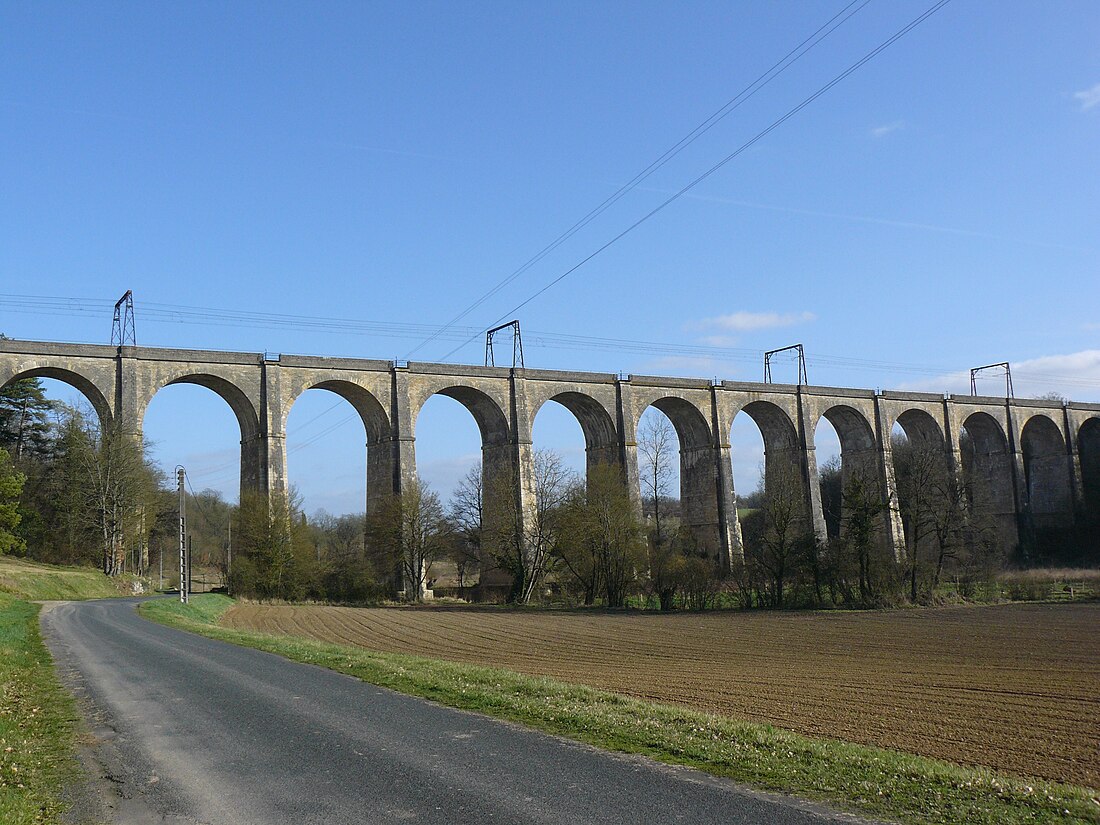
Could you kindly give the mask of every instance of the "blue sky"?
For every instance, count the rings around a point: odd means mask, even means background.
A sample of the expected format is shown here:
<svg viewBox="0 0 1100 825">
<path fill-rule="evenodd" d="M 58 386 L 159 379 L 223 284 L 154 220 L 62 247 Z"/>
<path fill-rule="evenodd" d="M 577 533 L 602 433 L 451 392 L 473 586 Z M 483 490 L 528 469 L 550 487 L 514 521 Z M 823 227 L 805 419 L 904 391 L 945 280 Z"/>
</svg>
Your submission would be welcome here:
<svg viewBox="0 0 1100 825">
<path fill-rule="evenodd" d="M 136 295 L 139 344 L 439 361 L 455 343 L 290 326 L 173 322 L 173 306 L 428 325 L 443 325 L 600 203 L 845 6 L 835 2 L 459 4 L 0 4 L 0 294 L 92 299 L 63 314 L 32 313 L 25 302 L 0 303 L 0 331 L 17 338 L 106 342 L 110 303 L 128 288 Z M 956 0 L 694 189 L 521 310 L 528 366 L 757 380 L 761 367 L 753 352 L 802 341 L 807 347 L 813 384 L 965 391 L 969 366 L 1011 360 L 1018 394 L 1060 393 L 1100 401 L 1100 6 L 1091 1 L 1035 4 Z M 581 231 L 459 323 L 474 329 L 490 325 L 800 102 L 932 4 L 872 0 L 798 62 Z M 332 396 L 312 390 L 294 407 L 289 423 L 290 470 L 310 509 L 355 510 L 362 499 L 362 432 Z M 173 387 L 155 400 L 145 426 L 165 464 L 190 464 L 195 484 L 236 493 L 235 425 L 224 403 L 200 387 Z M 479 452 L 475 426 L 455 403 L 439 397 L 426 408 L 417 430 L 420 469 L 444 495 Z M 536 421 L 536 441 L 579 459 L 581 434 L 566 412 L 548 409 Z M 739 489 L 754 487 L 759 438 L 737 424 L 734 445 Z M 659 342 L 667 348 L 563 347 L 545 333 Z M 450 359 L 477 364 L 484 346 L 479 338 Z"/>
</svg>

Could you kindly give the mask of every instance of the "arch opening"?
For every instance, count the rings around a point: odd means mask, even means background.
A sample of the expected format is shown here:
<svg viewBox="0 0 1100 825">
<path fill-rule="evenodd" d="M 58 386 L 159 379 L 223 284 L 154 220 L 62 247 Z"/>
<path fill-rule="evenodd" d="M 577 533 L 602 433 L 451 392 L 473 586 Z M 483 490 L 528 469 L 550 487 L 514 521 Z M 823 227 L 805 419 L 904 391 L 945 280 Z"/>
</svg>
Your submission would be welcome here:
<svg viewBox="0 0 1100 825">
<path fill-rule="evenodd" d="M 497 531 L 496 517 L 513 513 L 514 473 L 507 419 L 498 404 L 485 393 L 470 387 L 453 387 L 444 389 L 429 397 L 417 412 L 414 423 L 417 476 L 444 502 L 458 536 L 447 557 L 433 563 L 425 579 L 434 590 L 478 586 L 478 598 L 498 598 L 507 593 L 512 579 L 494 566 L 485 542 Z"/>
<path fill-rule="evenodd" d="M 77 391 L 90 406 L 97 417 L 100 430 L 106 429 L 114 422 L 111 406 L 96 384 L 79 373 L 57 367 L 42 367 L 23 371 L 12 376 L 2 387 L 7 387 L 22 380 L 49 379 L 65 385 Z"/>
<path fill-rule="evenodd" d="M 1013 459 L 1010 454 L 1007 438 L 1000 424 L 986 412 L 975 412 L 965 419 L 960 429 L 959 442 L 962 464 L 964 484 L 971 509 L 979 523 L 988 522 L 1001 538 L 1002 543 L 1008 547 L 1015 547 L 1018 541 L 1017 522 L 1015 503 Z"/>
<path fill-rule="evenodd" d="M 1100 555 L 1100 418 L 1093 418 L 1085 421 L 1078 431 L 1077 443 L 1081 469 L 1085 542 L 1089 553 L 1094 560 Z"/>
<path fill-rule="evenodd" d="M 795 579 L 794 573 L 813 533 L 809 491 L 803 471 L 802 454 L 795 426 L 786 412 L 770 402 L 756 401 L 745 405 L 734 418 L 731 430 L 731 448 L 740 427 L 740 440 L 743 444 L 755 430 L 758 462 L 754 477 L 757 481 L 757 489 L 737 511 L 745 559 L 752 563 L 752 575 L 757 577 L 771 604 L 782 607 Z M 821 599 L 820 578 L 814 575 L 815 597 Z M 735 484 L 743 484 L 738 478 L 735 466 Z M 818 568 L 815 560 L 810 566 L 816 572 Z"/>
<path fill-rule="evenodd" d="M 198 373 L 178 377 L 169 382 L 165 386 L 192 384 L 211 390 L 223 399 L 229 406 L 238 420 L 242 442 L 249 441 L 258 437 L 259 431 L 258 415 L 255 407 L 244 392 L 237 386 L 224 378 L 214 375 Z M 160 387 L 152 397 L 163 391 L 164 387 Z"/>
<path fill-rule="evenodd" d="M 95 565 L 106 571 L 143 569 L 132 553 L 137 544 L 131 538 L 132 519 L 125 525 L 125 546 L 108 553 L 104 545 L 98 495 L 87 495 L 88 491 L 110 493 L 109 477 L 99 471 L 107 464 L 101 459 L 111 417 L 101 415 L 86 390 L 79 387 L 67 371 L 24 371 L 3 384 L 0 400 L 0 448 L 5 449 L 15 470 L 25 477 L 19 497 L 21 519 L 10 529 L 17 543 L 9 552 L 45 563 Z M 113 448 L 111 454 L 127 457 Z"/>
<path fill-rule="evenodd" d="M 822 416 L 815 427 L 813 436 L 815 457 L 818 474 L 819 491 L 822 513 L 826 530 L 826 537 L 831 540 L 839 538 L 842 530 L 843 518 L 843 480 L 841 443 L 836 430 L 828 418 Z"/>
<path fill-rule="evenodd" d="M 297 486 L 307 502 L 317 488 L 317 504 L 327 511 L 336 510 L 337 514 L 369 512 L 382 500 L 392 495 L 395 489 L 395 459 L 388 413 L 379 400 L 365 388 L 348 381 L 328 380 L 312 384 L 294 399 L 286 419 L 288 479 L 294 481 L 298 477 L 290 473 L 291 458 L 296 463 L 302 459 L 301 451 L 319 442 L 334 444 L 325 437 L 332 432 L 341 445 L 337 451 L 323 446 L 316 452 L 324 458 L 312 472 L 307 465 L 302 468 L 307 474 Z M 305 401 L 302 423 L 295 426 L 292 419 L 303 397 Z M 365 437 L 365 464 L 346 458 L 363 452 L 363 441 L 354 446 L 359 437 Z M 331 411 L 338 411 L 339 421 L 326 423 L 322 418 Z M 333 394 L 353 409 L 348 412 L 341 402 L 325 403 Z M 303 430 L 303 440 L 298 439 L 298 430 Z M 343 485 L 334 485 L 333 481 L 342 481 Z"/>
<path fill-rule="evenodd" d="M 287 412 L 284 430 L 286 434 L 287 478 L 300 497 L 303 509 L 324 519 L 352 514 L 360 516 L 369 511 L 372 498 L 393 494 L 392 454 L 388 444 L 380 445 L 389 436 L 388 417 L 378 400 L 358 385 L 340 381 L 325 381 L 310 386 L 295 397 Z"/>
<path fill-rule="evenodd" d="M 815 428 L 815 450 L 817 456 L 822 506 L 827 535 L 832 539 L 846 534 L 853 501 L 857 498 L 870 504 L 879 494 L 881 487 L 881 476 L 875 436 L 871 425 L 861 412 L 847 405 L 838 405 L 825 410 Z M 875 520 L 881 524 L 881 514 Z"/>
<path fill-rule="evenodd" d="M 242 493 L 249 490 L 243 460 L 240 424 L 235 414 L 216 393 L 198 384 L 181 383 L 160 388 L 142 412 L 142 432 L 152 458 L 159 466 L 169 487 L 175 487 L 174 469 L 178 464 L 186 469 L 187 528 L 191 544 L 194 592 L 199 592 L 224 584 L 229 562 L 230 530 L 238 531 L 240 522 L 235 515 Z M 166 577 L 170 579 L 177 570 L 178 548 L 178 528 L 169 509 L 150 537 L 151 562 L 158 573 L 162 562 Z"/>
<path fill-rule="evenodd" d="M 895 432 L 899 429 L 909 443 L 915 447 L 937 450 L 942 454 L 945 446 L 945 442 L 942 429 L 937 421 L 926 410 L 910 409 L 900 414 L 895 423 Z"/>
<path fill-rule="evenodd" d="M 532 445 L 535 461 L 536 488 L 549 479 L 544 476 L 551 472 L 558 480 L 584 478 L 587 472 L 597 463 L 589 450 L 587 438 L 583 428 L 575 414 L 559 402 L 549 402 L 541 405 L 535 414 L 532 424 Z"/>
<path fill-rule="evenodd" d="M 240 452 L 239 459 L 240 465 L 238 495 L 246 491 L 263 491 L 263 479 L 266 466 L 266 456 L 262 454 L 263 446 L 260 442 L 260 431 L 258 415 L 255 407 L 244 391 L 229 381 L 219 376 L 202 373 L 195 373 L 177 377 L 155 390 L 138 412 L 141 432 L 145 432 L 148 409 L 162 397 L 168 388 L 184 385 L 195 385 L 212 391 L 226 403 L 236 418 L 239 435 Z"/>
<path fill-rule="evenodd" d="M 938 535 L 946 536 L 948 514 L 959 511 L 959 502 L 942 430 L 934 418 L 924 410 L 912 409 L 902 413 L 891 427 L 891 455 L 897 513 L 900 518 L 902 532 L 911 564 L 914 551 L 919 559 L 927 557 L 938 547 Z M 940 563 L 936 570 L 941 569 L 946 550 L 941 546 Z M 916 567 L 910 567 L 910 575 L 917 576 Z"/>
<path fill-rule="evenodd" d="M 1024 472 L 1027 489 L 1027 512 L 1031 527 L 1038 529 L 1051 528 L 1065 528 L 1072 525 L 1073 509 L 1073 499 L 1071 481 L 1071 466 L 1065 441 L 1059 428 L 1051 419 L 1044 415 L 1036 415 L 1027 420 L 1022 430 L 1021 445 L 1024 462 Z"/>
<path fill-rule="evenodd" d="M 646 419 L 659 414 L 670 423 L 675 436 L 678 449 L 678 472 L 669 478 L 669 489 L 679 488 L 679 524 L 685 532 L 685 539 L 695 543 L 700 551 L 717 560 L 721 551 L 716 456 L 709 423 L 697 407 L 682 398 L 666 397 L 652 402 L 651 406 L 656 412 L 650 413 L 648 407 L 639 418 L 637 438 L 641 438 Z M 669 500 L 670 510 L 676 506 Z"/>
<path fill-rule="evenodd" d="M 757 426 L 763 445 L 763 473 L 761 479 L 761 488 L 766 495 L 770 488 L 776 488 L 780 485 L 792 488 L 784 495 L 793 495 L 795 490 L 801 491 L 800 449 L 796 430 L 794 424 L 786 413 L 774 404 L 757 401 L 746 405 L 734 420 L 735 426 L 742 413 Z"/>
<path fill-rule="evenodd" d="M 555 403 L 549 409 L 564 408 L 579 428 L 583 441 L 585 455 L 583 464 L 586 475 L 590 474 L 596 466 L 603 464 L 619 465 L 620 461 L 618 438 L 615 424 L 607 410 L 591 396 L 576 392 L 565 392 L 553 396 L 548 400 Z M 535 414 L 534 426 L 538 428 L 543 410 L 549 405 L 543 404 Z M 560 433 L 569 429 L 568 424 L 552 424 L 554 433 Z M 567 460 L 567 464 L 577 469 L 576 462 Z M 558 422 L 565 420 L 550 413 Z"/>
</svg>

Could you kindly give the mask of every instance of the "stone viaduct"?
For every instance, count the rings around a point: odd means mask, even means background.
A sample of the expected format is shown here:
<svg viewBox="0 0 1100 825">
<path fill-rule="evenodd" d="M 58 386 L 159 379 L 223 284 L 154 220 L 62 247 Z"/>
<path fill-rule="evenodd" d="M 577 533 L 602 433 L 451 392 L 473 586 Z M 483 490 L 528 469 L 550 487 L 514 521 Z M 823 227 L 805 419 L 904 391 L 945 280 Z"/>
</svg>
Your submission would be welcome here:
<svg viewBox="0 0 1100 825">
<path fill-rule="evenodd" d="M 826 537 L 814 443 L 815 426 L 823 416 L 834 426 L 841 443 L 842 477 L 860 471 L 873 479 L 887 514 L 881 532 L 888 549 L 901 558 L 903 545 L 890 436 L 896 422 L 912 441 L 936 447 L 953 473 L 966 466 L 988 493 L 976 505 L 995 521 L 1009 547 L 1016 543 L 1020 523 L 1059 527 L 1100 516 L 1100 404 L 1092 404 L 756 383 L 350 359 L 0 340 L 0 386 L 21 378 L 46 377 L 66 382 L 85 395 L 101 420 L 138 435 L 150 400 L 164 386 L 186 382 L 207 387 L 226 401 L 238 420 L 241 436 L 241 489 L 284 495 L 287 486 L 285 424 L 294 400 L 308 388 L 321 388 L 343 397 L 357 410 L 365 430 L 367 454 L 367 504 L 400 491 L 416 475 L 415 428 L 420 407 L 435 393 L 451 397 L 469 409 L 481 432 L 486 490 L 504 473 L 522 515 L 533 506 L 532 424 L 540 406 L 555 400 L 574 414 L 584 434 L 589 469 L 600 462 L 619 465 L 640 509 L 636 432 L 640 416 L 651 405 L 668 415 L 679 439 L 682 521 L 725 567 L 742 554 L 729 440 L 733 418 L 742 411 L 758 425 L 765 445 L 765 486 L 782 475 L 796 480 L 816 535 Z M 963 429 L 971 446 L 963 453 Z"/>
</svg>

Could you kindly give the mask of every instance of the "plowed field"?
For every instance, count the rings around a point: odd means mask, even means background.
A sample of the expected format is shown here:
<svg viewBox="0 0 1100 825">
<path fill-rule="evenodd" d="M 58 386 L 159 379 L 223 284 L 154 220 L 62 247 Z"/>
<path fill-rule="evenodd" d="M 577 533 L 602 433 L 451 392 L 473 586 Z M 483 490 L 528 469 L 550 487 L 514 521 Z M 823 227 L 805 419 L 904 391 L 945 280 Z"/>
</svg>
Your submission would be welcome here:
<svg viewBox="0 0 1100 825">
<path fill-rule="evenodd" d="M 1100 605 L 1026 605 L 855 613 L 608 614 L 584 612 L 515 612 L 459 608 L 358 608 L 246 605 L 235 605 L 224 617 L 227 626 L 303 636 L 387 652 L 406 653 L 500 667 L 772 724 L 807 734 L 836 738 L 1100 788 Z"/>
</svg>

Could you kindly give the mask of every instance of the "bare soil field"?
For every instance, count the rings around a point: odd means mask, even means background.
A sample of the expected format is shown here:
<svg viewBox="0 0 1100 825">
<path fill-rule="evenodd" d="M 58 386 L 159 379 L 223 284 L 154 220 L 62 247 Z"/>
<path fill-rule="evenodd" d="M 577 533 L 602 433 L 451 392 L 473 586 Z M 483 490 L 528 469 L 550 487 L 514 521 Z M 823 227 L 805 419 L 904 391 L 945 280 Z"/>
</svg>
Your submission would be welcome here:
<svg viewBox="0 0 1100 825">
<path fill-rule="evenodd" d="M 832 737 L 1100 789 L 1100 604 L 1035 604 L 854 613 L 783 613 L 623 614 L 557 611 L 527 612 L 470 608 L 358 608 L 237 604 L 224 616 L 226 626 L 308 637 L 386 652 L 406 653 L 505 668 L 775 725 L 809 735 Z"/>
</svg>

